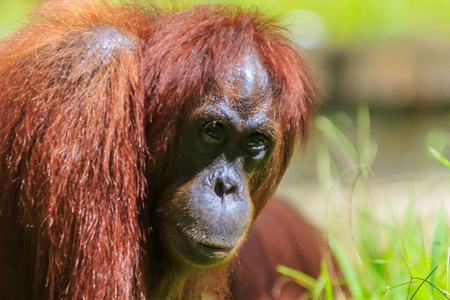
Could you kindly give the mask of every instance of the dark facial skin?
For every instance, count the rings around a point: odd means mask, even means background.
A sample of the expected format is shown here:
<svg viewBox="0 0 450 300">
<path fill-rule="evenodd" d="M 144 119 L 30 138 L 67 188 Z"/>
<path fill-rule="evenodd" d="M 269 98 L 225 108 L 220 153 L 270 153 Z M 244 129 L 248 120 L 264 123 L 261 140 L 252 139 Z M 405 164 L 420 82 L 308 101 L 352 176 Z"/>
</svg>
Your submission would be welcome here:
<svg viewBox="0 0 450 300">
<path fill-rule="evenodd" d="M 176 155 L 173 161 L 174 167 L 173 186 L 169 189 L 174 191 L 167 202 L 170 211 L 165 218 L 169 220 L 166 224 L 168 242 L 173 253 L 184 261 L 196 265 L 210 265 L 225 261 L 242 242 L 253 218 L 253 204 L 250 194 L 255 187 L 250 186 L 251 179 L 260 173 L 267 165 L 277 141 L 277 130 L 271 100 L 266 72 L 254 55 L 248 55 L 243 61 L 231 68 L 226 77 L 226 92 L 215 95 L 194 111 L 186 122 L 180 126 L 180 130 L 176 144 Z"/>
</svg>

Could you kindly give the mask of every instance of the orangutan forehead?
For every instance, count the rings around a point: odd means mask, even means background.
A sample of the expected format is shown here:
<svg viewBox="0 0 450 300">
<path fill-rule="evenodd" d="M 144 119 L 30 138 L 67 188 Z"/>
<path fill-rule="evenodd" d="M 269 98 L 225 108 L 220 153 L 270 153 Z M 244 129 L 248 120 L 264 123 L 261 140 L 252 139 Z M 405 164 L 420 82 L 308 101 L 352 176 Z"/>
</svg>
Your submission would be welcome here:
<svg viewBox="0 0 450 300">
<path fill-rule="evenodd" d="M 212 100 L 221 101 L 228 101 L 230 106 L 234 107 L 237 111 L 242 110 L 251 110 L 255 109 L 265 102 L 269 101 L 271 98 L 271 90 L 269 84 L 268 75 L 266 70 L 255 53 L 250 53 L 243 56 L 232 64 L 227 67 L 223 72 L 223 77 L 219 80 L 222 84 L 218 93 L 212 97 Z"/>
<path fill-rule="evenodd" d="M 254 52 L 244 56 L 234 63 L 229 69 L 225 71 L 225 81 L 231 83 L 234 90 L 243 98 L 252 98 L 257 92 L 260 96 L 260 98 L 266 97 L 267 99 L 270 94 L 268 75 L 266 70 Z"/>
<path fill-rule="evenodd" d="M 200 119 L 221 121 L 225 123 L 230 123 L 242 128 L 265 128 L 269 132 L 276 131 L 275 123 L 278 117 L 271 95 L 267 73 L 260 63 L 252 57 L 246 57 L 241 64 L 237 63 L 231 68 L 226 73 L 227 78 L 222 81 L 223 85 L 220 90 L 205 98 L 202 104 L 192 113 L 191 117 Z"/>
<path fill-rule="evenodd" d="M 244 126 L 249 125 L 263 124 L 267 119 L 276 120 L 276 115 L 272 101 L 272 97 L 267 72 L 257 57 L 254 53 L 243 56 L 228 67 L 222 74 L 223 77 L 218 80 L 222 83 L 220 89 L 205 99 L 204 105 L 197 110 L 202 114 L 215 114 L 217 118 L 231 121 L 236 124 L 240 123 Z"/>
</svg>

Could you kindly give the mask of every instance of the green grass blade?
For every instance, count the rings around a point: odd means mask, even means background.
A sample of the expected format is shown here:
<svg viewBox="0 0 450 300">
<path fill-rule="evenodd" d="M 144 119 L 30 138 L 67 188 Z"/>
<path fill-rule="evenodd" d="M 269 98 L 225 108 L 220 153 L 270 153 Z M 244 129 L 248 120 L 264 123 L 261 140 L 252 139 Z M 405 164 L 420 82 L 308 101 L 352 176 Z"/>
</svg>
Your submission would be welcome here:
<svg viewBox="0 0 450 300">
<path fill-rule="evenodd" d="M 369 109 L 368 105 L 363 105 L 358 108 L 357 117 L 357 121 L 358 127 L 357 125 L 358 135 L 358 149 L 360 156 L 361 160 L 366 166 L 370 167 L 371 161 L 371 151 L 370 128 L 370 116 Z"/>
<path fill-rule="evenodd" d="M 362 285 L 356 273 L 351 264 L 347 258 L 344 251 L 338 242 L 334 237 L 335 236 L 330 235 L 330 246 L 341 268 L 353 298 L 358 299 L 363 299 Z"/>
<path fill-rule="evenodd" d="M 450 299 L 450 293 L 449 293 L 441 288 L 433 284 L 427 280 L 428 277 L 424 279 L 422 278 L 417 277 L 413 277 L 413 282 L 420 282 L 421 284 L 425 283 L 429 285 L 437 291 L 446 299 Z M 414 298 L 409 299 L 410 300 Z"/>
<path fill-rule="evenodd" d="M 421 281 L 420 285 L 418 287 L 412 296 L 410 300 L 413 300 L 415 296 L 423 285 L 423 284 L 427 282 L 428 283 L 431 285 L 431 289 L 432 288 L 436 286 L 434 284 L 429 282 L 428 279 L 429 278 L 433 275 L 434 275 L 435 272 L 437 268 L 437 266 L 425 279 L 422 279 L 415 277 L 412 279 L 417 279 Z"/>
<path fill-rule="evenodd" d="M 450 259 L 450 247 L 448 247 L 447 256 L 446 273 L 446 278 L 445 289 L 446 291 L 450 291 Z"/>
<path fill-rule="evenodd" d="M 360 164 L 360 159 L 358 153 L 356 149 L 351 142 L 344 133 L 335 126 L 328 118 L 321 116 L 316 118 L 315 123 L 316 127 L 324 136 L 326 141 L 332 144 L 332 148 L 340 158 L 342 165 L 344 160 L 346 164 L 350 164 L 354 167 Z"/>
<path fill-rule="evenodd" d="M 317 284 L 317 280 L 305 274 L 304 273 L 282 265 L 278 265 L 276 270 L 280 273 L 291 277 L 296 280 L 299 284 L 307 289 L 307 290 L 312 291 L 316 285 Z"/>
<path fill-rule="evenodd" d="M 431 147 L 429 147 L 429 150 L 433 157 L 438 161 L 448 168 L 450 169 L 450 161 L 441 153 L 435 149 Z"/>
<path fill-rule="evenodd" d="M 436 284 L 436 274 L 431 272 L 438 267 L 436 260 L 438 260 L 440 256 L 443 242 L 442 237 L 443 239 L 444 221 L 444 209 L 441 204 L 438 214 L 436 222 L 434 235 L 431 254 L 430 269 L 431 276 L 430 276 L 429 280 L 432 284 Z M 432 295 L 435 289 L 431 288 L 430 287 Z"/>
<path fill-rule="evenodd" d="M 334 298 L 332 284 L 331 280 L 327 267 L 326 263 L 323 260 L 321 263 L 321 276 L 322 274 L 325 278 L 326 279 L 325 284 L 325 299 L 328 300 L 333 300 Z"/>
<path fill-rule="evenodd" d="M 331 160 L 331 156 L 329 148 L 323 142 L 317 143 L 317 156 L 316 163 L 317 173 L 317 177 L 321 186 L 327 189 L 331 188 L 333 179 L 332 177 Z"/>
<path fill-rule="evenodd" d="M 407 268 L 411 278 L 412 276 L 413 278 L 413 275 L 408 263 L 407 262 L 407 261 L 402 251 L 398 245 L 398 244 L 395 238 L 393 238 L 393 241 L 403 260 Z"/>
<path fill-rule="evenodd" d="M 320 274 L 319 278 L 318 278 L 315 286 L 311 292 L 311 300 L 320 300 L 324 298 L 321 296 L 323 291 L 326 284 L 326 280 L 327 280 L 323 274 Z"/>
<path fill-rule="evenodd" d="M 410 275 L 410 281 L 408 287 L 407 293 L 406 295 L 406 299 L 408 299 L 410 293 L 413 275 L 408 263 L 403 253 L 398 245 L 398 244 L 394 236 L 392 234 L 392 238 L 394 243 L 402 258 L 407 268 Z"/>
</svg>

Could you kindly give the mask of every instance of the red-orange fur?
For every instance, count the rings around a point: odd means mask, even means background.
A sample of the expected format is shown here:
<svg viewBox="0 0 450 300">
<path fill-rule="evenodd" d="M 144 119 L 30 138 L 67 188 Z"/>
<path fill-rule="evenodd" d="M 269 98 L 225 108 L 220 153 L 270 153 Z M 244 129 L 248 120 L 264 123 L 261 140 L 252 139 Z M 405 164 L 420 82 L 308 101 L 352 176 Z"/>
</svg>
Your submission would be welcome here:
<svg viewBox="0 0 450 300">
<path fill-rule="evenodd" d="M 282 265 L 302 272 L 314 278 L 318 278 L 321 272 L 321 264 L 326 263 L 330 276 L 336 284 L 335 293 L 341 295 L 348 292 L 345 286 L 339 287 L 337 283 L 341 276 L 340 271 L 331 256 L 325 241 L 317 230 L 310 225 L 293 207 L 279 200 L 272 199 L 250 229 L 248 238 L 240 250 L 238 257 L 233 264 L 231 275 L 229 280 L 232 298 L 236 300 L 244 299 L 249 300 L 268 300 L 273 299 L 280 300 L 309 299 L 310 295 L 306 288 L 297 283 L 294 279 L 277 272 L 277 266 Z"/>
<path fill-rule="evenodd" d="M 183 268 L 172 272 L 149 273 L 166 267 L 151 250 L 157 248 L 151 235 L 159 229 L 153 227 L 151 211 L 156 205 L 152 195 L 160 188 L 157 168 L 167 161 L 179 122 L 187 117 L 200 99 L 227 86 L 227 82 L 218 82 L 224 70 L 249 49 L 255 50 L 269 74 L 281 137 L 271 167 L 251 189 L 256 216 L 278 184 L 286 168 L 298 137 L 307 137 L 312 109 L 312 90 L 300 53 L 274 21 L 255 12 L 245 12 L 233 6 L 202 6 L 187 11 L 175 12 L 149 5 L 80 1 L 55 1 L 46 4 L 37 10 L 32 23 L 0 43 L 0 246 L 0 266 L 0 296 L 17 299 L 73 299 L 198 298 L 205 285 L 217 287 L 226 284 L 221 272 Z M 118 39 L 115 44 L 101 44 L 104 32 Z M 159 287 L 157 291 L 147 289 L 149 280 Z"/>
</svg>

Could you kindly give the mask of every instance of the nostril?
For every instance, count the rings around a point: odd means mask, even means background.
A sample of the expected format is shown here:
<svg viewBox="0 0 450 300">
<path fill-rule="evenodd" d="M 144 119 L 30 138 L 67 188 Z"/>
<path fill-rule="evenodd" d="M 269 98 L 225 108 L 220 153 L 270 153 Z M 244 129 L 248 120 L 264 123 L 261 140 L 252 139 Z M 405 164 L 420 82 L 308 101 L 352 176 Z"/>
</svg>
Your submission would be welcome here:
<svg viewBox="0 0 450 300">
<path fill-rule="evenodd" d="M 230 178 L 218 178 L 216 181 L 214 190 L 216 194 L 220 197 L 236 192 L 237 188 L 237 182 L 234 180 Z"/>
</svg>

